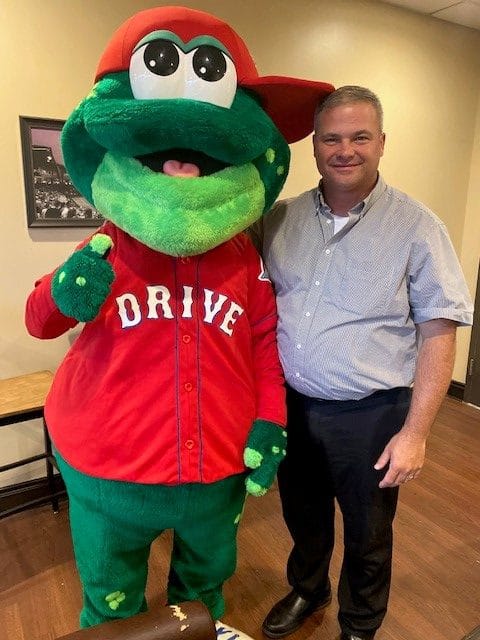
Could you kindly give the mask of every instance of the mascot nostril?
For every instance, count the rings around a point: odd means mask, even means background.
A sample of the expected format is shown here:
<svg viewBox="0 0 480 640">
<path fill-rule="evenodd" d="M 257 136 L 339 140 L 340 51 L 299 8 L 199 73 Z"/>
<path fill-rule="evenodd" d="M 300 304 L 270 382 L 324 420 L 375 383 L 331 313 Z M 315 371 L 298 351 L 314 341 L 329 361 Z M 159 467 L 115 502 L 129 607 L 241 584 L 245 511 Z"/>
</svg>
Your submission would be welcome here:
<svg viewBox="0 0 480 640">
<path fill-rule="evenodd" d="M 327 84 L 278 76 L 261 77 L 243 40 L 229 25 L 209 14 L 181 7 L 162 7 L 137 13 L 117 30 L 99 62 L 93 89 L 68 118 L 61 137 L 66 166 L 74 184 L 106 219 L 100 231 L 84 241 L 61 266 L 41 279 L 27 301 L 26 322 L 31 335 L 45 339 L 59 336 L 84 321 L 82 332 L 59 367 L 46 403 L 45 415 L 69 498 L 75 553 L 84 594 L 81 626 L 91 626 L 113 618 L 133 616 L 146 607 L 144 595 L 150 543 L 168 527 L 175 532 L 167 590 L 169 604 L 201 599 L 216 620 L 224 614 L 223 584 L 235 568 L 237 528 L 247 492 L 260 497 L 269 489 L 285 451 L 285 414 L 283 378 L 276 348 L 276 310 L 272 288 L 260 258 L 244 230 L 268 210 L 280 192 L 289 169 L 289 144 L 311 133 L 315 106 L 334 88 Z"/>
</svg>

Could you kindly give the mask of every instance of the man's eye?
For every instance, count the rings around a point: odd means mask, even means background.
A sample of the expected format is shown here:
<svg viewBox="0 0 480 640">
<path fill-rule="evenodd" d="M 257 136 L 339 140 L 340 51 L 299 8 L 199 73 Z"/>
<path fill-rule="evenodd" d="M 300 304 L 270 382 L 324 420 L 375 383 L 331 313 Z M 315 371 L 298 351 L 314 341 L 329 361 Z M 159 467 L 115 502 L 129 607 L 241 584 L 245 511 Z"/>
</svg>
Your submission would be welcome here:
<svg viewBox="0 0 480 640">
<path fill-rule="evenodd" d="M 358 136 L 354 139 L 358 142 L 367 142 L 369 140 L 368 136 L 364 135 L 360 135 L 362 136 Z"/>
</svg>

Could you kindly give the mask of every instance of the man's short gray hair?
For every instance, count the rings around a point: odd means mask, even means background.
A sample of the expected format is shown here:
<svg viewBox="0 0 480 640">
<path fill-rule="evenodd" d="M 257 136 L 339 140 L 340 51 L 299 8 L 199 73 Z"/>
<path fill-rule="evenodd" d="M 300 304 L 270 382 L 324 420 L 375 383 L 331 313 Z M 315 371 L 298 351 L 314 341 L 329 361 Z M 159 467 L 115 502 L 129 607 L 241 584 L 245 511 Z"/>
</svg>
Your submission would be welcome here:
<svg viewBox="0 0 480 640">
<path fill-rule="evenodd" d="M 380 101 L 377 95 L 370 90 L 364 87 L 352 85 L 347 85 L 339 88 L 326 96 L 318 105 L 315 112 L 315 124 L 319 114 L 329 109 L 342 105 L 360 102 L 367 102 L 373 106 L 377 114 L 381 131 L 383 131 L 383 109 Z"/>
</svg>

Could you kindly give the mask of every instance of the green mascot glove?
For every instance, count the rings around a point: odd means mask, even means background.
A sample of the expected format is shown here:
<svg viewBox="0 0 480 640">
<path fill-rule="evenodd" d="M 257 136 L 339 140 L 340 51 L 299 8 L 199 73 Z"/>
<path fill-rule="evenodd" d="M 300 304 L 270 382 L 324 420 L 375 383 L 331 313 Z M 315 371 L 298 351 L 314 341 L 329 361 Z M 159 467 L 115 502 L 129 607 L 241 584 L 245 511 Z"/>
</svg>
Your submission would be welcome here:
<svg viewBox="0 0 480 640">
<path fill-rule="evenodd" d="M 265 494 L 273 482 L 279 465 L 286 454 L 286 431 L 277 424 L 262 420 L 255 420 L 251 429 L 244 452 L 244 462 L 247 467 L 254 470 L 248 476 L 246 482 L 247 492 L 255 496 L 261 496 Z"/>
<path fill-rule="evenodd" d="M 112 246 L 112 239 L 106 234 L 95 234 L 87 245 L 69 257 L 63 265 L 57 269 L 52 280 L 51 290 L 53 299 L 61 312 L 66 316 L 71 317 L 83 322 L 90 321 L 95 318 L 110 292 L 112 283 L 114 279 L 114 272 L 109 262 L 105 259 Z"/>
</svg>

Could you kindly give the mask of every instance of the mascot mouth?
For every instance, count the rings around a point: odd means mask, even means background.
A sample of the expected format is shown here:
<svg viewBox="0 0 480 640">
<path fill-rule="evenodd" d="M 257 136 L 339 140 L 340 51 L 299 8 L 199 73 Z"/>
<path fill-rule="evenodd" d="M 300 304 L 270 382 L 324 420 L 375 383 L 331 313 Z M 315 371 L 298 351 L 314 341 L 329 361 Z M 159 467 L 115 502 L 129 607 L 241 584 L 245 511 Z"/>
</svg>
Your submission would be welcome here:
<svg viewBox="0 0 480 640">
<path fill-rule="evenodd" d="M 265 189 L 258 170 L 252 162 L 241 166 L 232 165 L 210 176 L 205 176 L 200 180 L 187 180 L 180 176 L 173 176 L 151 170 L 137 159 L 106 152 L 95 174 L 92 184 L 93 201 L 97 209 L 103 212 L 105 217 L 127 233 L 152 249 L 174 256 L 197 255 L 209 250 L 241 232 L 259 218 L 265 206 Z"/>
<path fill-rule="evenodd" d="M 183 149 L 179 148 L 156 152 L 135 157 L 141 164 L 156 173 L 163 173 L 167 175 L 179 177 L 199 177 L 208 176 L 223 170 L 231 165 L 216 159 L 202 152 L 189 149 Z"/>
</svg>

